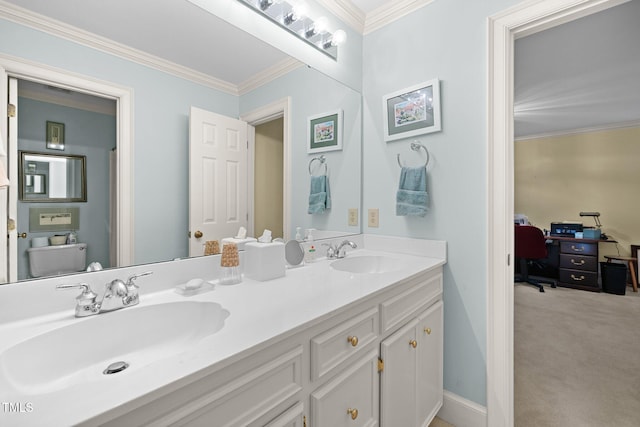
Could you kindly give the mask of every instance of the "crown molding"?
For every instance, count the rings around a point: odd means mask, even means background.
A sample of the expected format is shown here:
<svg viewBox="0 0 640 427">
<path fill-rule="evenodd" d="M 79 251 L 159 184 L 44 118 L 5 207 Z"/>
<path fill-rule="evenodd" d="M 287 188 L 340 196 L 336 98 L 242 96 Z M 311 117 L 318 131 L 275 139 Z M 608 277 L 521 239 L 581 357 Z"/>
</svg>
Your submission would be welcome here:
<svg viewBox="0 0 640 427">
<path fill-rule="evenodd" d="M 592 127 L 569 130 L 561 131 L 549 132 L 537 134 L 526 135 L 514 138 L 514 141 L 523 141 L 537 139 L 566 136 L 584 134 L 619 129 L 640 127 L 640 120 L 633 120 L 635 121 L 630 121 L 614 123 Z"/>
<path fill-rule="evenodd" d="M 318 0 L 316 1 L 327 9 L 333 14 L 361 34 L 363 33 L 365 27 L 366 19 L 365 13 L 357 7 L 349 0 Z"/>
<path fill-rule="evenodd" d="M 123 58 L 148 67 L 233 95 L 238 95 L 238 89 L 235 85 L 225 81 L 144 52 L 72 26 L 0 0 L 0 18 L 33 28 L 100 51 Z"/>
<path fill-rule="evenodd" d="M 282 76 L 304 65 L 303 63 L 293 58 L 286 58 L 281 61 L 261 72 L 253 76 L 253 77 L 238 85 L 238 95 L 243 95 L 256 89 L 261 86 Z"/>
<path fill-rule="evenodd" d="M 433 2 L 435 0 L 399 0 L 395 1 L 390 1 L 374 10 L 366 15 L 365 25 L 363 33 L 365 35 L 381 28 Z"/>
</svg>

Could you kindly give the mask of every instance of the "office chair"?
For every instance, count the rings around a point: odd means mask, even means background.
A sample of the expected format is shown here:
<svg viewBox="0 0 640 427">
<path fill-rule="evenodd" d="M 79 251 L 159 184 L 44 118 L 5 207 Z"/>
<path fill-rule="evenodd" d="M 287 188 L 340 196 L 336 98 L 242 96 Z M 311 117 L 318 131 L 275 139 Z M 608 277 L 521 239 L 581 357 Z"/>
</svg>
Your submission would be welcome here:
<svg viewBox="0 0 640 427">
<path fill-rule="evenodd" d="M 514 280 L 517 282 L 525 282 L 538 287 L 540 292 L 545 292 L 541 282 L 548 283 L 554 288 L 556 287 L 555 281 L 551 279 L 534 279 L 528 276 L 528 263 L 532 261 L 546 258 L 548 254 L 547 250 L 546 241 L 543 233 L 539 228 L 532 226 L 516 224 L 514 236 L 515 245 L 515 258 L 520 264 L 520 275 L 516 275 Z"/>
</svg>

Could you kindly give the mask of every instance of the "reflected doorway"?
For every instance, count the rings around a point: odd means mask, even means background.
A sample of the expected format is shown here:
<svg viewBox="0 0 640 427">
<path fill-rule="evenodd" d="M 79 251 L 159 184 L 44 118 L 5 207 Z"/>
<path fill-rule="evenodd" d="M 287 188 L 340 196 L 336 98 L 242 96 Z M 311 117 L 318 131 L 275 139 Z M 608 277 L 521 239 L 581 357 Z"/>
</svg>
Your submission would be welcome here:
<svg viewBox="0 0 640 427">
<path fill-rule="evenodd" d="M 33 278 L 29 268 L 29 250 L 34 242 L 51 244 L 49 238 L 73 233 L 78 242 L 86 243 L 86 263 L 98 262 L 105 268 L 118 265 L 115 240 L 117 228 L 116 224 L 117 118 L 117 100 L 77 92 L 69 89 L 17 78 L 17 150 L 10 147 L 9 156 L 17 156 L 19 152 L 39 153 L 49 156 L 55 155 L 80 156 L 86 158 L 86 201 L 27 200 L 23 197 L 17 197 L 15 219 L 18 235 L 16 249 L 10 251 L 9 256 L 16 259 L 17 281 Z M 54 229 L 44 231 L 35 225 L 38 212 L 53 211 L 75 207 L 78 218 L 74 218 L 73 224 L 66 227 L 62 225 Z M 65 125 L 63 150 L 46 145 L 47 131 L 46 123 L 53 122 Z M 13 180 L 10 191 L 19 193 L 22 182 Z M 11 159 L 9 164 L 20 165 L 20 161 Z"/>
</svg>

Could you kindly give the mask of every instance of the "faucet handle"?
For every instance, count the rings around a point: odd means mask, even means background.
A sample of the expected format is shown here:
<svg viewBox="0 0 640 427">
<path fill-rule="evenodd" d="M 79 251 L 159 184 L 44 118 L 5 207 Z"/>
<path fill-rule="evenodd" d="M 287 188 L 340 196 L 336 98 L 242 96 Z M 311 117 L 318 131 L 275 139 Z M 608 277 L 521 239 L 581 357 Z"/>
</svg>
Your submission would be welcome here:
<svg viewBox="0 0 640 427">
<path fill-rule="evenodd" d="M 134 282 L 137 278 L 153 274 L 153 271 L 146 271 L 146 272 L 135 274 L 131 276 L 127 279 L 126 286 L 128 287 L 132 287 L 137 288 L 140 286 L 137 286 Z"/>
<path fill-rule="evenodd" d="M 61 284 L 56 286 L 56 290 L 77 289 L 82 289 L 82 293 L 76 298 L 77 302 L 75 312 L 76 317 L 82 317 L 95 314 L 99 311 L 99 304 L 96 303 L 97 294 L 93 292 L 89 285 L 86 283 L 80 283 L 76 284 Z"/>
<path fill-rule="evenodd" d="M 322 243 L 322 246 L 328 246 L 327 252 L 326 255 L 327 258 L 330 259 L 336 258 L 337 254 L 337 247 L 331 243 Z"/>
</svg>

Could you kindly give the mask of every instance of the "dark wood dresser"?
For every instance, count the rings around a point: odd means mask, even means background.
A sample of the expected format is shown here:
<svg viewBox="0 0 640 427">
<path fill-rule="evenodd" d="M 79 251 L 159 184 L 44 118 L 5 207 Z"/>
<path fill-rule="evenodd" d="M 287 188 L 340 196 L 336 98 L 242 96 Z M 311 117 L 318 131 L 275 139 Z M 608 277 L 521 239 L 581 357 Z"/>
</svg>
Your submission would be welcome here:
<svg viewBox="0 0 640 427">
<path fill-rule="evenodd" d="M 598 247 L 599 240 L 587 239 L 579 239 L 560 237 L 551 237 L 550 239 L 558 241 L 560 249 L 559 254 L 558 285 L 566 287 L 599 292 L 600 290 L 599 278 Z"/>
</svg>

